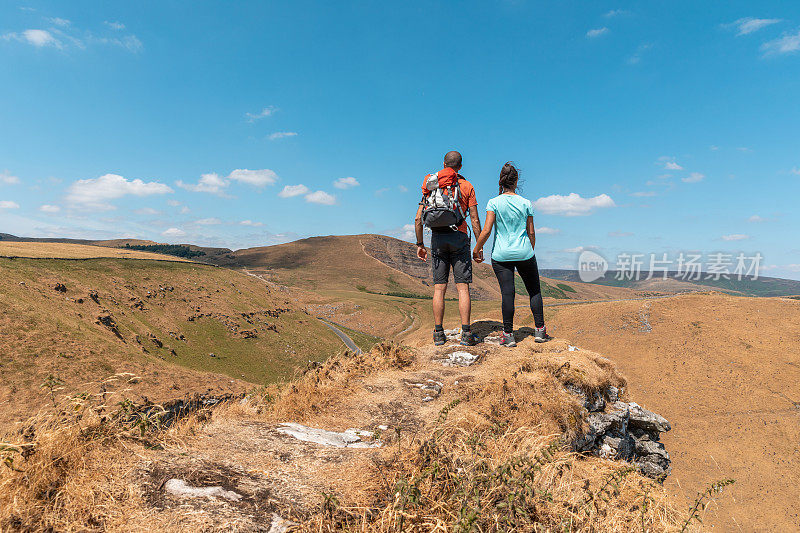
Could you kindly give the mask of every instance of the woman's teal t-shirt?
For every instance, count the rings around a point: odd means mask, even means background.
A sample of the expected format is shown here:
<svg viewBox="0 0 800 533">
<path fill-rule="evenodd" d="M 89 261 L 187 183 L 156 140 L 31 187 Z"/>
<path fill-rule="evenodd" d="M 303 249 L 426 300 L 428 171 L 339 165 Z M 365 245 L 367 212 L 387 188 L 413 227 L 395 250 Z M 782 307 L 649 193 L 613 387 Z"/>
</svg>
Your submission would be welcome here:
<svg viewBox="0 0 800 533">
<path fill-rule="evenodd" d="M 531 202 L 523 197 L 515 194 L 502 194 L 488 201 L 486 211 L 493 211 L 496 217 L 493 246 L 491 256 L 492 261 L 522 261 L 534 257 L 534 252 L 527 231 L 527 220 L 529 216 L 533 216 L 533 210 Z"/>
</svg>

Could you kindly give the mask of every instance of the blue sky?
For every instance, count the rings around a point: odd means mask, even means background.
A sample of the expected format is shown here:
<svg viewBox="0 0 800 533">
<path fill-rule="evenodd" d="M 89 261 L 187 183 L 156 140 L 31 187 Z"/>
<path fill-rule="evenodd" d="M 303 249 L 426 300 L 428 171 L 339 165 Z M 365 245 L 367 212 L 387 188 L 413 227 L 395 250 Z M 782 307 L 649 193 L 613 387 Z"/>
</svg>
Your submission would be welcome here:
<svg viewBox="0 0 800 533">
<path fill-rule="evenodd" d="M 613 261 L 617 253 L 761 252 L 769 275 L 800 278 L 800 211 L 796 206 L 800 191 L 800 4 L 789 2 L 538 2 L 520 0 L 469 2 L 197 2 L 23 2 L 3 1 L 0 15 L 0 232 L 29 236 L 93 238 L 131 237 L 237 248 L 278 243 L 312 235 L 378 232 L 407 238 L 423 175 L 440 167 L 443 153 L 456 148 L 464 154 L 463 174 L 475 184 L 481 209 L 495 193 L 500 166 L 508 159 L 518 163 L 524 183 L 521 193 L 534 202 L 539 238 L 536 254 L 543 267 L 574 267 L 578 250 L 592 248 Z"/>
</svg>

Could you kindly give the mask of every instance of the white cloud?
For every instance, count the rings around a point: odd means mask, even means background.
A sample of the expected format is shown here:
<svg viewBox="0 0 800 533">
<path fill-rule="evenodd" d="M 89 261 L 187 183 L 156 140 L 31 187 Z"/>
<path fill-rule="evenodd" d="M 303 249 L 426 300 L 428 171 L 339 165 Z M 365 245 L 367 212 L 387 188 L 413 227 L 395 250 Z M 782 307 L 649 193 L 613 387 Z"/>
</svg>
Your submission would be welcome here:
<svg viewBox="0 0 800 533">
<path fill-rule="evenodd" d="M 343 178 L 339 178 L 335 180 L 333 184 L 335 188 L 342 189 L 346 189 L 354 187 L 361 185 L 356 178 L 352 177 L 345 177 Z"/>
<path fill-rule="evenodd" d="M 169 237 L 181 237 L 186 235 L 186 232 L 180 229 L 175 227 L 172 227 L 162 232 L 162 236 Z"/>
<path fill-rule="evenodd" d="M 580 253 L 587 250 L 597 250 L 600 248 L 596 246 L 579 246 L 577 247 L 569 248 L 561 250 L 560 251 L 560 252 L 565 253 Z"/>
<path fill-rule="evenodd" d="M 263 226 L 263 222 L 255 222 L 251 220 L 244 220 L 239 223 L 239 224 L 243 226 L 258 227 Z"/>
<path fill-rule="evenodd" d="M 603 16 L 607 18 L 611 18 L 619 16 L 628 15 L 630 12 L 626 10 L 622 9 L 612 9 L 604 14 Z"/>
<path fill-rule="evenodd" d="M 115 21 L 104 21 L 104 24 L 110 28 L 114 30 L 120 31 L 125 29 L 125 25 L 119 22 Z"/>
<path fill-rule="evenodd" d="M 278 194 L 279 197 L 284 198 L 288 198 L 306 194 L 310 191 L 306 186 L 302 184 L 297 185 L 286 185 Z"/>
<path fill-rule="evenodd" d="M 270 116 L 274 114 L 278 109 L 274 106 L 268 106 L 264 108 L 259 112 L 253 113 L 247 112 L 245 115 L 250 123 L 254 122 Z"/>
<path fill-rule="evenodd" d="M 206 174 L 202 174 L 197 184 L 186 183 L 180 180 L 177 181 L 177 186 L 193 192 L 205 192 L 213 194 L 221 194 L 224 188 L 228 186 L 228 182 L 215 173 L 208 173 Z"/>
<path fill-rule="evenodd" d="M 540 228 L 535 228 L 535 232 L 538 234 L 545 234 L 552 235 L 559 234 L 562 230 L 548 227 L 538 227 Z"/>
<path fill-rule="evenodd" d="M 697 172 L 693 172 L 687 177 L 682 178 L 682 181 L 686 183 L 696 183 L 702 181 L 705 177 L 705 175 L 701 173 Z"/>
<path fill-rule="evenodd" d="M 592 29 L 588 31 L 587 30 L 586 37 L 591 39 L 599 37 L 608 33 L 609 29 L 606 27 L 602 27 L 600 28 Z"/>
<path fill-rule="evenodd" d="M 14 40 L 26 43 L 38 47 L 52 46 L 59 49 L 63 47 L 63 44 L 48 31 L 39 29 L 28 29 L 20 33 L 11 32 L 0 36 L 0 39 L 7 40 Z"/>
<path fill-rule="evenodd" d="M 403 185 L 398 185 L 398 190 L 402 193 L 404 193 L 408 192 L 408 188 Z"/>
<path fill-rule="evenodd" d="M 719 146 L 713 145 L 712 144 L 709 148 L 709 150 L 713 151 L 717 151 L 719 150 Z"/>
<path fill-rule="evenodd" d="M 641 192 L 637 192 L 631 193 L 631 196 L 636 197 L 654 197 L 658 194 L 654 191 L 639 191 Z"/>
<path fill-rule="evenodd" d="M 180 211 L 181 214 L 187 214 L 190 212 L 190 208 L 186 207 L 188 206 L 183 206 Z"/>
<path fill-rule="evenodd" d="M 747 221 L 754 223 L 760 223 L 765 222 L 768 220 L 767 219 L 758 215 L 753 215 L 747 219 L 749 220 Z"/>
<path fill-rule="evenodd" d="M 741 18 L 732 23 L 723 25 L 727 27 L 735 27 L 737 30 L 737 36 L 741 36 L 753 33 L 765 27 L 781 22 L 781 19 L 760 19 L 749 17 Z"/>
<path fill-rule="evenodd" d="M 7 200 L 1 200 L 0 203 L 0 209 L 18 209 L 20 206 L 16 202 Z"/>
<path fill-rule="evenodd" d="M 227 178 L 230 180 L 238 181 L 259 187 L 261 187 L 274 184 L 278 179 L 277 173 L 269 169 L 252 170 L 244 169 L 236 169 L 229 174 Z"/>
<path fill-rule="evenodd" d="M 56 213 L 60 211 L 60 207 L 56 205 L 54 205 L 44 204 L 39 207 L 39 211 L 47 213 Z"/>
<path fill-rule="evenodd" d="M 392 232 L 399 239 L 414 243 L 416 242 L 416 232 L 414 224 L 405 224 L 400 228 Z"/>
<path fill-rule="evenodd" d="M 304 197 L 307 202 L 319 204 L 324 205 L 334 205 L 336 202 L 336 197 L 324 191 L 319 190 L 308 194 Z"/>
<path fill-rule="evenodd" d="M 172 189 L 166 185 L 158 182 L 145 182 L 140 179 L 128 180 L 120 175 L 112 174 L 106 174 L 98 178 L 78 180 L 69 187 L 66 198 L 69 203 L 99 209 L 114 209 L 106 202 L 128 195 L 143 197 L 151 195 L 173 193 Z"/>
<path fill-rule="evenodd" d="M 800 167 L 794 167 L 790 172 L 793 174 L 798 175 L 800 175 Z"/>
<path fill-rule="evenodd" d="M 53 18 L 48 18 L 49 21 L 56 26 L 65 27 L 69 26 L 71 23 L 71 21 L 67 19 L 56 17 L 51 17 Z"/>
<path fill-rule="evenodd" d="M 659 157 L 659 161 L 663 163 L 664 168 L 668 170 L 683 170 L 683 167 L 675 162 L 674 158 L 666 156 Z"/>
<path fill-rule="evenodd" d="M 736 150 L 742 152 L 747 153 L 751 153 L 753 150 L 751 148 L 747 147 L 737 147 Z"/>
<path fill-rule="evenodd" d="M 633 236 L 634 234 L 630 232 L 626 232 L 614 231 L 613 232 L 609 232 L 608 235 L 610 237 L 626 237 Z"/>
<path fill-rule="evenodd" d="M 269 135 L 268 138 L 270 140 L 276 140 L 289 137 L 293 137 L 298 135 L 298 133 L 289 131 L 285 132 L 275 132 Z"/>
<path fill-rule="evenodd" d="M 574 192 L 566 196 L 558 195 L 553 195 L 537 199 L 533 204 L 535 209 L 545 214 L 550 214 L 568 216 L 585 216 L 593 213 L 595 209 L 616 207 L 616 205 L 611 197 L 606 194 L 602 194 L 591 198 L 584 198 Z"/>
<path fill-rule="evenodd" d="M 175 200 L 168 200 L 167 203 L 168 205 L 173 207 L 177 207 L 181 205 L 179 201 Z"/>
<path fill-rule="evenodd" d="M 222 223 L 220 219 L 212 217 L 213 218 L 209 218 L 199 219 L 194 222 L 199 225 L 218 225 Z"/>
<path fill-rule="evenodd" d="M 133 212 L 140 215 L 156 215 L 161 214 L 161 212 L 151 207 L 145 207 L 143 208 L 137 209 Z"/>
<path fill-rule="evenodd" d="M 643 44 L 637 47 L 637 51 L 626 60 L 629 65 L 636 65 L 640 63 L 642 59 L 644 54 L 647 50 L 651 48 L 651 44 Z"/>
<path fill-rule="evenodd" d="M 731 234 L 729 235 L 725 235 L 720 238 L 725 241 L 737 241 L 746 240 L 750 238 L 750 236 L 745 234 Z"/>
<path fill-rule="evenodd" d="M 797 52 L 800 48 L 800 29 L 795 33 L 786 33 L 779 38 L 766 42 L 761 46 L 761 50 L 765 56 Z"/>
<path fill-rule="evenodd" d="M 12 175 L 7 169 L 0 173 L 0 183 L 7 184 L 20 184 L 20 179 L 16 176 Z"/>
</svg>

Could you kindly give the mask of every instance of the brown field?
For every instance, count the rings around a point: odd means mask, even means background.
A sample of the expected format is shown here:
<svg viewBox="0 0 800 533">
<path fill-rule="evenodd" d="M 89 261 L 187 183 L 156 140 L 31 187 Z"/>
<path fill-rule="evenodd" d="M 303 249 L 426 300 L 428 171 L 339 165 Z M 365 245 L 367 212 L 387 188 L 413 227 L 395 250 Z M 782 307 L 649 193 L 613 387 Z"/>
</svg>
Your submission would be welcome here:
<svg viewBox="0 0 800 533">
<path fill-rule="evenodd" d="M 186 262 L 187 260 L 178 257 L 141 251 L 120 249 L 103 246 L 96 246 L 80 244 L 35 242 L 0 241 L 0 257 L 43 258 L 76 259 L 105 258 L 142 259 Z"/>
<path fill-rule="evenodd" d="M 671 421 L 674 429 L 662 438 L 673 459 L 673 472 L 665 484 L 687 507 L 697 492 L 714 480 L 730 477 L 737 479 L 727 495 L 719 499 L 706 518 L 707 526 L 726 531 L 800 531 L 800 494 L 797 489 L 800 468 L 800 301 L 780 298 L 745 298 L 714 294 L 697 294 L 644 302 L 620 302 L 561 307 L 550 322 L 556 336 L 568 338 L 576 345 L 599 352 L 613 360 L 628 378 L 630 394 Z"/>
</svg>

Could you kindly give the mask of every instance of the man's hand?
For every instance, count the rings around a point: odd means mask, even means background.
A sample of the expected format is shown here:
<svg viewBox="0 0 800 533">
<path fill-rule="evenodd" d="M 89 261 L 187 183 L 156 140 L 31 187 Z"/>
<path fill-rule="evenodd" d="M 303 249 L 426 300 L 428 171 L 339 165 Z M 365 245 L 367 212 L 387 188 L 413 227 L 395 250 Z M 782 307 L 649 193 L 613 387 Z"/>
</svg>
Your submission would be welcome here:
<svg viewBox="0 0 800 533">
<path fill-rule="evenodd" d="M 427 261 L 428 249 L 424 246 L 417 246 L 417 256 L 423 261 Z"/>
<path fill-rule="evenodd" d="M 481 263 L 485 260 L 484 259 L 483 249 L 481 247 L 480 249 L 476 247 L 472 254 L 474 262 Z"/>
</svg>

